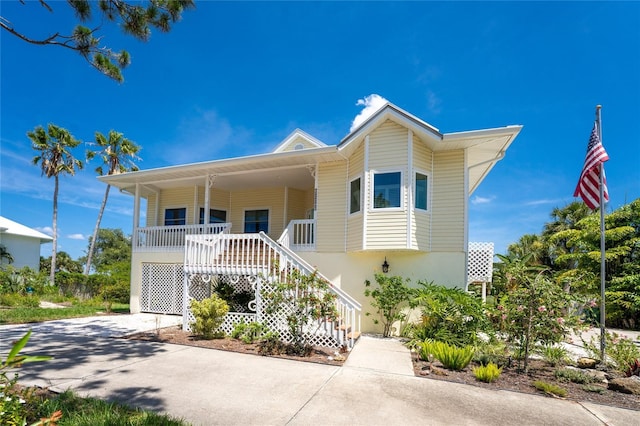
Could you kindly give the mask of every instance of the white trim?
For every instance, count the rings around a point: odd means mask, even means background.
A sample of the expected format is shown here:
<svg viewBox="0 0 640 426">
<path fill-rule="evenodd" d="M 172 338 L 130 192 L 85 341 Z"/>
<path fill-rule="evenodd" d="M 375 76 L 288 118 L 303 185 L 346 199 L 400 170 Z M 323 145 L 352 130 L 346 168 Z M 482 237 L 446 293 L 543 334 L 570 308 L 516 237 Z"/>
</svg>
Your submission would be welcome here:
<svg viewBox="0 0 640 426">
<path fill-rule="evenodd" d="M 284 195 L 283 216 L 283 225 L 282 223 L 283 230 L 287 228 L 288 224 L 287 217 L 288 207 L 288 203 L 289 187 L 285 185 L 284 190 Z"/>
<path fill-rule="evenodd" d="M 362 211 L 363 215 L 362 236 L 362 249 L 366 251 L 367 247 L 368 216 L 369 192 L 369 157 L 370 139 L 369 135 L 366 135 L 364 143 L 363 174 L 363 186 L 361 189 L 363 192 L 363 205 Z"/>
<path fill-rule="evenodd" d="M 247 208 L 243 208 L 242 223 L 242 233 L 245 233 L 245 226 L 246 212 L 248 211 L 267 210 L 268 212 L 268 219 L 267 230 L 264 234 L 269 234 L 271 230 L 272 226 L 271 222 L 272 218 L 271 211 L 271 207 L 245 207 Z"/>
<path fill-rule="evenodd" d="M 211 187 L 210 186 L 210 174 L 206 174 L 205 180 L 206 178 L 204 192 L 205 190 L 204 204 L 203 209 L 204 207 L 205 213 L 211 208 L 210 191 Z M 209 222 L 209 218 L 208 216 L 205 222 L 207 225 Z M 198 213 L 198 223 L 199 221 L 199 211 Z M 203 220 L 204 222 L 204 217 Z"/>
<path fill-rule="evenodd" d="M 327 147 L 327 145 L 318 139 L 301 130 L 297 128 L 291 133 L 272 151 L 273 153 L 284 152 L 297 137 L 299 137 L 305 140 L 316 147 Z M 301 150 L 294 147 L 294 151 L 299 151 Z M 304 151 L 304 144 L 302 149 Z"/>
<path fill-rule="evenodd" d="M 465 277 L 468 277 L 469 272 L 468 265 L 469 260 L 468 253 L 468 216 L 469 184 L 469 168 L 467 167 L 468 161 L 467 155 L 469 150 L 465 149 L 464 152 L 464 171 L 463 214 L 463 228 L 464 226 L 463 235 L 463 248 L 465 256 Z M 465 288 L 466 290 L 468 287 L 468 281 Z"/>
<path fill-rule="evenodd" d="M 198 186 L 194 184 L 194 200 L 193 207 L 194 205 L 193 214 L 193 219 L 192 223 L 195 224 L 199 222 L 199 213 L 195 207 L 198 205 Z"/>
<path fill-rule="evenodd" d="M 134 203 L 134 209 L 133 226 L 134 234 L 133 232 L 134 237 L 132 240 L 133 247 L 136 247 L 138 243 L 137 232 L 138 227 L 139 229 L 140 223 L 140 184 L 136 182 L 135 186 Z"/>
<path fill-rule="evenodd" d="M 407 143 L 408 147 L 407 152 L 407 186 L 409 189 L 406 194 L 407 198 L 406 242 L 406 248 L 410 249 L 412 246 L 411 242 L 413 233 L 412 230 L 412 220 L 414 201 L 414 191 L 411 190 L 414 182 L 413 163 L 413 133 L 411 129 L 407 129 Z"/>
<path fill-rule="evenodd" d="M 406 202 L 405 197 L 406 185 L 402 183 L 405 177 L 406 171 L 401 168 L 392 168 L 386 169 L 376 169 L 368 171 L 371 175 L 370 184 L 370 190 L 371 196 L 369 202 L 368 208 L 370 212 L 403 211 L 406 207 Z M 375 197 L 375 174 L 390 174 L 392 173 L 400 173 L 400 190 L 401 192 L 399 197 L 400 201 L 400 206 L 377 208 L 374 207 Z"/>
</svg>

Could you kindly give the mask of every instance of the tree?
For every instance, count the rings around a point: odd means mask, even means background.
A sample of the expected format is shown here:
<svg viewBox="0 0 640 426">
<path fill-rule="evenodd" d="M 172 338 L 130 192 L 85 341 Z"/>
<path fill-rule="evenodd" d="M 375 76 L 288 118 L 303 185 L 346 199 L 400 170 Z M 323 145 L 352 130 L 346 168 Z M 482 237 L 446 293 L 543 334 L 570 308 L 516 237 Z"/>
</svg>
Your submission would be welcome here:
<svg viewBox="0 0 640 426">
<path fill-rule="evenodd" d="M 172 24 L 180 20 L 183 10 L 195 8 L 194 0 L 150 0 L 135 4 L 120 0 L 101 0 L 96 3 L 88 0 L 68 0 L 68 6 L 72 8 L 76 16 L 81 23 L 88 23 L 92 18 L 92 12 L 97 8 L 101 18 L 120 26 L 125 34 L 132 36 L 141 41 L 147 41 L 150 36 L 152 27 L 163 32 L 169 32 Z M 4 17 L 0 16 L 0 27 L 24 41 L 35 45 L 51 45 L 60 46 L 77 52 L 90 64 L 99 71 L 113 79 L 122 82 L 123 78 L 121 71 L 129 65 L 130 57 L 127 51 L 114 52 L 110 48 L 98 46 L 102 41 L 102 37 L 98 35 L 101 24 L 91 29 L 79 23 L 68 36 L 56 32 L 42 39 L 34 39 L 15 29 L 12 23 Z M 39 0 L 40 5 L 53 14 L 53 8 L 50 0 Z M 27 2 L 20 0 L 26 8 Z"/>
<path fill-rule="evenodd" d="M 99 132 L 95 134 L 96 143 L 101 149 L 97 151 L 87 151 L 87 157 L 88 161 L 97 155 L 101 157 L 103 164 L 95 169 L 99 176 L 105 175 L 105 170 L 102 166 L 106 167 L 106 175 L 110 175 L 132 171 L 137 171 L 138 168 L 134 162 L 140 147 L 133 142 L 125 138 L 122 133 L 111 130 L 108 135 L 108 138 Z M 85 269 L 85 275 L 88 275 L 90 270 L 96 241 L 101 221 L 107 201 L 110 189 L 110 184 L 107 185 L 92 237 L 90 243 Z"/>
<path fill-rule="evenodd" d="M 53 124 L 49 124 L 46 132 L 42 126 L 37 126 L 32 132 L 28 132 L 27 135 L 31 140 L 33 149 L 39 151 L 39 155 L 35 156 L 32 161 L 34 165 L 40 164 L 42 172 L 48 178 L 54 177 L 53 214 L 53 241 L 50 277 L 51 284 L 55 284 L 55 277 L 57 246 L 57 205 L 59 186 L 59 176 L 64 174 L 73 175 L 75 174 L 76 169 L 82 169 L 83 163 L 72 155 L 70 149 L 78 146 L 81 142 L 73 137 L 66 129 L 57 126 Z"/>
<path fill-rule="evenodd" d="M 125 235 L 121 229 L 112 229 L 106 228 L 104 229 L 99 229 L 97 237 L 94 246 L 95 253 L 93 259 L 93 265 L 98 272 L 105 272 L 116 266 L 120 267 L 120 263 L 129 263 L 131 258 L 131 239 Z M 89 245 L 93 243 L 91 238 Z"/>
<path fill-rule="evenodd" d="M 78 273 L 82 272 L 82 265 L 79 261 L 73 260 L 69 254 L 63 251 L 57 252 L 56 261 L 56 267 L 55 272 L 60 272 L 62 271 L 72 273 Z M 40 270 L 50 273 L 51 269 L 51 265 L 52 257 L 47 257 L 49 258 L 40 257 Z"/>
</svg>

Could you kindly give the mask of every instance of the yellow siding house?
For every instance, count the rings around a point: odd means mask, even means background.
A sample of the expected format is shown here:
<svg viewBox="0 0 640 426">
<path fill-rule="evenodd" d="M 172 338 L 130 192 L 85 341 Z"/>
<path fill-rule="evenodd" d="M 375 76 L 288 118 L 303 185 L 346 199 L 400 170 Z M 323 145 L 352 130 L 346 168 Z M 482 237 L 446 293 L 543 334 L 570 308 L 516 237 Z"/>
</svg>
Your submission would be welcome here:
<svg viewBox="0 0 640 426">
<path fill-rule="evenodd" d="M 371 279 L 385 261 L 389 266 L 387 274 L 464 288 L 468 281 L 468 201 L 470 196 L 504 154 L 522 128 L 517 126 L 443 134 L 433 126 L 392 104 L 387 104 L 335 145 L 328 145 L 300 130 L 296 130 L 270 153 L 246 157 L 223 159 L 99 177 L 105 182 L 133 195 L 134 207 L 131 303 L 131 311 L 188 314 L 184 304 L 210 279 L 230 284 L 240 291 L 255 291 L 262 270 L 252 263 L 257 259 L 286 259 L 299 267 L 316 270 L 327 279 L 349 309 L 368 310 L 363 281 Z M 363 331 L 374 331 L 374 324 L 363 322 Z M 259 308 L 253 307 L 241 315 L 253 315 Z M 146 224 L 139 221 L 145 208 Z"/>
</svg>

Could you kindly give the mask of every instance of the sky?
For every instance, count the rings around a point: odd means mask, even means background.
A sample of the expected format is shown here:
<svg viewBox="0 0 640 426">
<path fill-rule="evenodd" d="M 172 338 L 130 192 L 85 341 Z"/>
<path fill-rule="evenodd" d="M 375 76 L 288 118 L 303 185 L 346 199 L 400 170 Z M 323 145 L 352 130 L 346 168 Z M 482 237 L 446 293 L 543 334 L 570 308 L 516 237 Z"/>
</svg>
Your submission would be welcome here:
<svg viewBox="0 0 640 426">
<path fill-rule="evenodd" d="M 611 159 L 605 164 L 610 198 L 608 212 L 640 197 L 640 2 L 227 2 L 197 1 L 197 10 L 187 11 L 169 33 L 154 32 L 146 44 L 124 35 L 115 24 L 101 24 L 101 45 L 130 51 L 132 62 L 121 85 L 92 69 L 78 53 L 58 47 L 30 45 L 0 29 L 0 215 L 51 235 L 53 184 L 30 162 L 36 153 L 25 134 L 39 125 L 58 124 L 88 144 L 96 131 L 117 130 L 141 146 L 139 168 L 144 169 L 270 152 L 297 127 L 332 146 L 348 134 L 356 118 L 387 100 L 446 133 L 516 125 L 525 126 L 504 157 L 471 196 L 469 206 L 469 241 L 494 241 L 496 252 L 505 254 L 507 246 L 528 233 L 540 233 L 552 209 L 574 201 L 573 194 L 583 164 L 597 104 L 602 105 L 603 143 Z M 76 258 L 85 254 L 106 185 L 96 180 L 95 159 L 73 177 L 60 178 L 58 248 Z M 68 32 L 77 24 L 66 2 L 50 2 L 54 12 L 48 12 L 37 2 L 2 1 L 0 16 L 33 38 Z M 133 197 L 112 190 L 101 227 L 132 231 Z M 42 254 L 49 257 L 52 244 L 42 245 Z M 86 145 L 75 153 L 82 158 Z"/>
</svg>

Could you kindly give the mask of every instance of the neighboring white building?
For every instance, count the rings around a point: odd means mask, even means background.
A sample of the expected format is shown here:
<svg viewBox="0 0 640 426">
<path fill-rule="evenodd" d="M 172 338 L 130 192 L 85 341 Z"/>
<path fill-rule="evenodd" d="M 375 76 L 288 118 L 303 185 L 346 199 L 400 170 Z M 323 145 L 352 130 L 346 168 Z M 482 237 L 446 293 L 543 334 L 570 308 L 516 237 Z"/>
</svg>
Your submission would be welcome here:
<svg viewBox="0 0 640 426">
<path fill-rule="evenodd" d="M 45 234 L 4 217 L 0 216 L 0 245 L 4 246 L 9 254 L 13 257 L 13 262 L 10 264 L 18 270 L 26 266 L 36 271 L 39 271 L 40 259 L 40 245 L 51 242 L 53 238 Z M 0 260 L 2 265 L 9 264 L 5 258 Z"/>
</svg>

